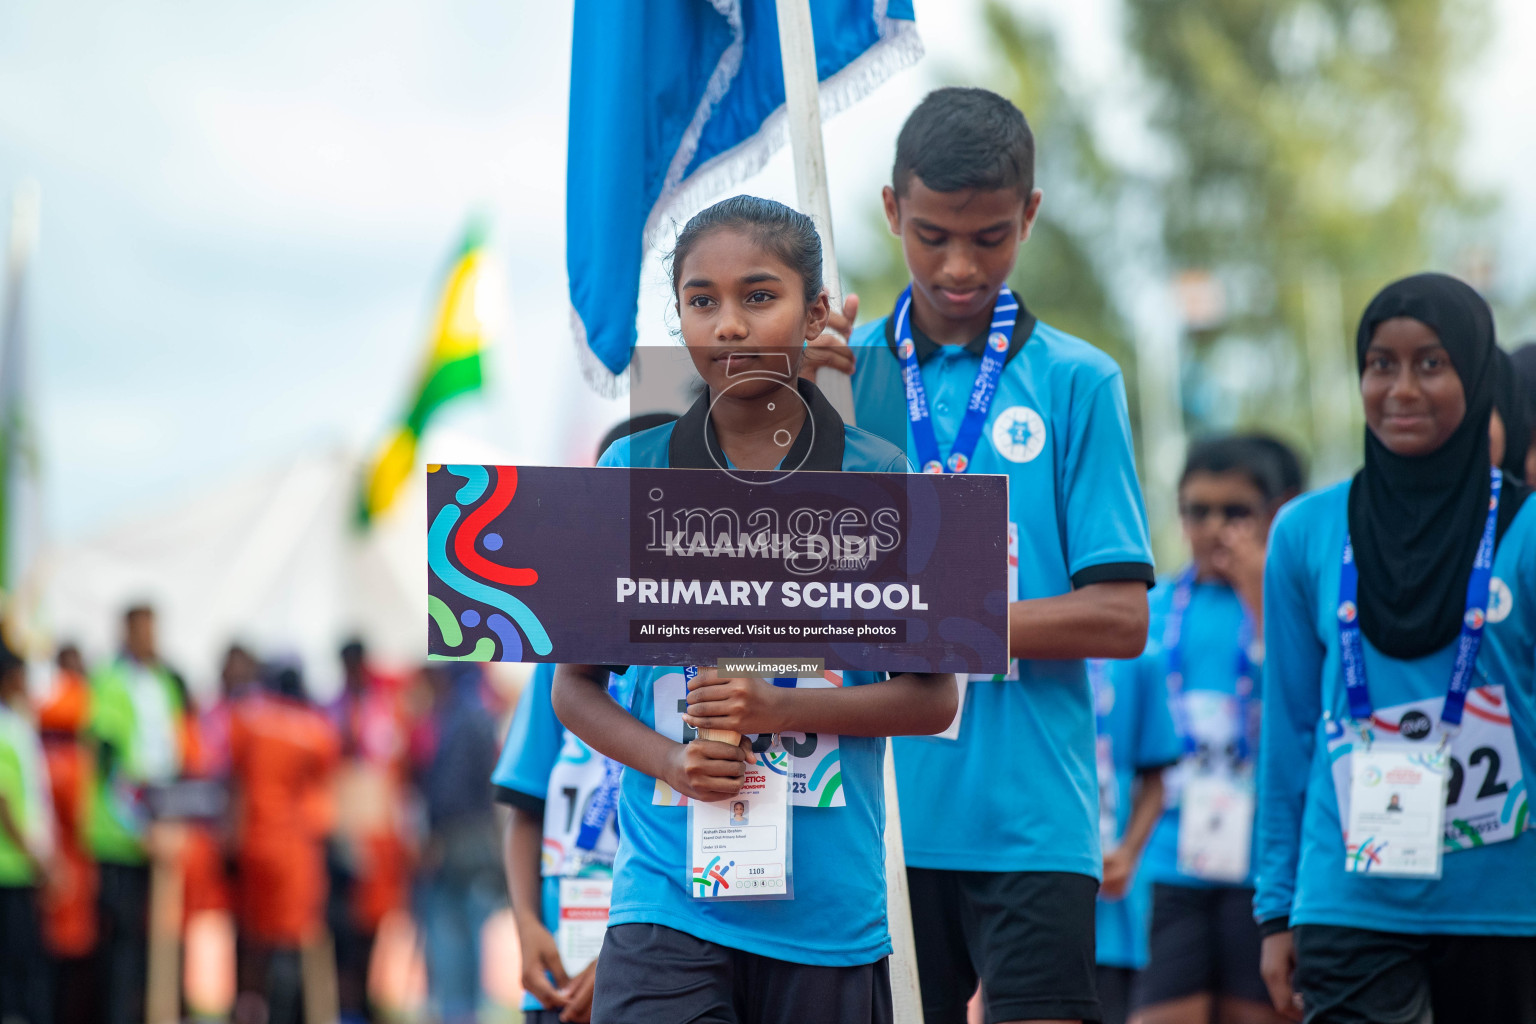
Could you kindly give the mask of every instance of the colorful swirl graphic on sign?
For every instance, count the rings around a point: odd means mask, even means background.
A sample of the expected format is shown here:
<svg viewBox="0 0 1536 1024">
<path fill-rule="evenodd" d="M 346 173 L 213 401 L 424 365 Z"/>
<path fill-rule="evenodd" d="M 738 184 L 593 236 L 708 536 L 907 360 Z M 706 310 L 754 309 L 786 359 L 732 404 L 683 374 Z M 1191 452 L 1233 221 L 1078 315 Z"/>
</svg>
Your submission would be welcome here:
<svg viewBox="0 0 1536 1024">
<path fill-rule="evenodd" d="M 429 655 L 433 660 L 523 661 L 525 650 L 547 656 L 553 648 L 548 632 L 536 614 L 507 588 L 533 586 L 539 579 L 534 569 L 502 565 L 481 552 L 499 552 L 506 539 L 487 529 L 511 504 L 517 489 L 517 467 L 455 466 L 428 466 L 429 473 L 442 473 L 465 479 L 465 483 L 437 511 L 428 530 L 428 561 L 430 570 L 439 582 L 467 601 L 457 618 L 447 603 L 435 595 L 429 595 L 429 616 L 447 649 Z"/>
</svg>

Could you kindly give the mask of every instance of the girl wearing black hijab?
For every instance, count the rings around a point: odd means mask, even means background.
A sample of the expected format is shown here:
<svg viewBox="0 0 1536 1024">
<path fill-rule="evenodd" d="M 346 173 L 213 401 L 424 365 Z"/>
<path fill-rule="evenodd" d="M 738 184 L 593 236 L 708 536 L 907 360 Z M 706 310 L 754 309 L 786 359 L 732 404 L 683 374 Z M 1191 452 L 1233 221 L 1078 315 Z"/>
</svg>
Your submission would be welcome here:
<svg viewBox="0 0 1536 1024">
<path fill-rule="evenodd" d="M 1526 509 L 1525 487 L 1490 464 L 1489 426 L 1500 376 L 1491 312 L 1473 288 L 1446 275 L 1422 274 L 1390 284 L 1366 308 L 1357 337 L 1359 384 L 1367 425 L 1364 468 L 1352 479 L 1289 504 L 1273 526 L 1264 588 L 1266 665 L 1259 780 L 1256 915 L 1265 933 L 1264 976 L 1277 1009 L 1292 1019 L 1327 1024 L 1497 1022 L 1536 1024 L 1536 835 L 1527 834 L 1526 779 L 1536 758 L 1536 502 Z M 1398 811 L 1384 814 L 1395 793 Z"/>
</svg>

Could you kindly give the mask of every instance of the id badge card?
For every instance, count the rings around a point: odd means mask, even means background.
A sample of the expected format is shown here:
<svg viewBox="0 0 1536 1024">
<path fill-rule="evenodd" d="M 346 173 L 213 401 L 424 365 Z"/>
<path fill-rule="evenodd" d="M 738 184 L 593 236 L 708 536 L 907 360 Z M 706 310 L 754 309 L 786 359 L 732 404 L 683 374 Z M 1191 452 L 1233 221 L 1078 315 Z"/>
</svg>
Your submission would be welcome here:
<svg viewBox="0 0 1536 1024">
<path fill-rule="evenodd" d="M 1192 773 L 1186 780 L 1182 792 L 1177 850 L 1178 870 L 1185 874 L 1212 882 L 1241 883 L 1248 877 L 1255 803 L 1251 774 L 1227 772 Z"/>
<path fill-rule="evenodd" d="M 790 757 L 777 742 L 767 751 L 755 754 L 755 762 L 747 766 L 741 790 L 731 799 L 711 802 L 689 801 L 689 890 L 696 899 L 793 899 L 789 797 Z"/>
<path fill-rule="evenodd" d="M 611 877 L 562 877 L 559 883 L 559 919 L 556 937 L 558 953 L 567 975 L 574 976 L 595 960 L 600 952 L 608 924 L 613 885 Z"/>
<path fill-rule="evenodd" d="M 1374 876 L 1439 878 L 1449 764 L 1444 754 L 1435 748 L 1416 749 L 1405 744 L 1377 742 L 1363 749 L 1358 744 L 1351 754 L 1350 800 L 1345 864 L 1348 872 Z"/>
</svg>

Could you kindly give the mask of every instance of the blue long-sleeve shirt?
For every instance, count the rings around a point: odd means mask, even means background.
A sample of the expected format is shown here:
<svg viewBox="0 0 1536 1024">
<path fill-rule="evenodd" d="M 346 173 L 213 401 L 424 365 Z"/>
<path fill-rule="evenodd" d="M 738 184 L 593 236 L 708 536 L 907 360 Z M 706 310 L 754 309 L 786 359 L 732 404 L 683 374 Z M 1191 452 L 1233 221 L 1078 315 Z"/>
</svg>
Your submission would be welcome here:
<svg viewBox="0 0 1536 1024">
<path fill-rule="evenodd" d="M 1335 764 L 1349 754 L 1348 707 L 1340 661 L 1337 614 L 1341 557 L 1347 522 L 1348 482 L 1302 497 L 1282 511 L 1272 532 L 1265 578 L 1265 684 L 1260 751 L 1256 917 L 1260 922 L 1289 917 L 1291 924 L 1323 924 L 1418 934 L 1536 935 L 1536 836 L 1526 832 L 1511 840 L 1445 854 L 1440 879 L 1385 878 L 1345 873 L 1345 843 L 1334 782 Z M 1508 529 L 1496 553 L 1490 605 L 1472 687 L 1501 684 L 1526 779 L 1511 786 L 1506 812 L 1521 820 L 1530 768 L 1536 765 L 1536 502 L 1528 502 Z M 1406 662 L 1379 653 L 1367 639 L 1363 644 L 1366 673 L 1375 709 L 1429 700 L 1436 718 L 1450 678 L 1455 646 Z M 1470 771 L 1467 787 L 1479 782 L 1481 768 Z M 1505 781 L 1512 780 L 1515 766 L 1504 765 Z M 1433 730 L 1422 742 L 1439 742 Z"/>
</svg>

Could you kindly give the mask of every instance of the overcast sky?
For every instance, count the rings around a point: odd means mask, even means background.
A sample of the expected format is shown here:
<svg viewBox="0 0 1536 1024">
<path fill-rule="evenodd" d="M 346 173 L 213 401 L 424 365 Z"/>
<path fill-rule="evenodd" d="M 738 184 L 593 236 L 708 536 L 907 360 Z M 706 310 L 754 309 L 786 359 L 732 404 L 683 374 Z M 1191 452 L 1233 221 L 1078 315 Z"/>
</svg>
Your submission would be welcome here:
<svg viewBox="0 0 1536 1024">
<path fill-rule="evenodd" d="M 580 460 L 623 409 L 581 386 L 568 332 L 563 242 L 564 164 L 570 11 L 569 2 L 274 0 L 258 5 L 17 0 L 0 6 L 0 196 L 28 177 L 42 185 L 42 239 L 28 300 L 52 529 L 57 538 L 75 537 L 309 448 L 371 442 L 405 398 L 437 272 L 472 209 L 490 214 L 511 311 L 510 334 L 492 355 L 493 400 L 467 403 L 447 417 L 455 427 L 478 432 L 519 462 Z M 1466 170 L 1505 195 L 1500 271 L 1509 280 L 1536 274 L 1536 74 L 1518 41 L 1536 38 L 1536 3 L 1495 0 L 1497 25 L 1484 60 L 1463 90 L 1471 124 Z M 900 120 L 926 89 L 976 61 L 977 0 L 917 0 L 919 25 L 931 56 L 828 125 L 828 159 L 840 253 L 846 265 L 868 244 L 873 207 Z M 1118 47 L 1115 0 L 1080 0 L 1070 5 L 1027 2 L 1060 23 L 1078 85 L 1104 102 L 1106 128 L 1135 145 L 1136 91 Z M 641 321 L 646 341 L 666 339 L 659 271 L 653 263 Z M 791 201 L 795 192 L 786 155 L 745 188 Z"/>
</svg>

